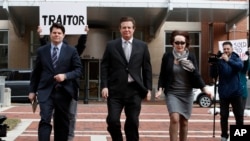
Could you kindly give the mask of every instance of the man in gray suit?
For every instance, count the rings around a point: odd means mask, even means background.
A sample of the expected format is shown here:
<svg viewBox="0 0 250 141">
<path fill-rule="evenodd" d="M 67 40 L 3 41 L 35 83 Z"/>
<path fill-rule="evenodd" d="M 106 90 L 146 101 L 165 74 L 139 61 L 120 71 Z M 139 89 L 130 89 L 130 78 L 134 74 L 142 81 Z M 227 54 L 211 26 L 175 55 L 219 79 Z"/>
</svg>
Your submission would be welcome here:
<svg viewBox="0 0 250 141">
<path fill-rule="evenodd" d="M 103 55 L 101 66 L 101 77 L 102 97 L 107 99 L 108 115 L 106 120 L 108 125 L 107 129 L 111 136 L 113 141 L 122 141 L 123 139 L 121 129 L 120 117 L 123 108 L 126 116 L 126 119 L 124 127 L 127 141 L 139 141 L 139 134 L 138 130 L 139 124 L 139 117 L 141 109 L 141 103 L 144 98 L 151 99 L 152 81 L 152 70 L 150 60 L 150 56 L 147 44 L 144 42 L 134 38 L 133 36 L 135 29 L 135 20 L 131 17 L 122 17 L 120 20 L 120 24 L 119 28 L 122 37 L 111 41 L 107 43 L 106 49 Z"/>
<path fill-rule="evenodd" d="M 38 48 L 37 51 L 37 56 L 34 69 L 33 69 L 31 78 L 30 87 L 29 99 L 32 101 L 37 97 L 40 107 L 40 120 L 38 130 L 38 137 L 39 141 L 49 141 L 52 128 L 51 121 L 52 116 L 54 112 L 54 141 L 68 141 L 69 125 L 70 121 L 69 117 L 69 113 L 70 103 L 73 98 L 77 100 L 78 94 L 79 82 L 76 80 L 82 76 L 82 66 L 80 58 L 75 48 L 63 43 L 63 39 L 65 36 L 65 29 L 63 25 L 55 23 L 50 27 L 50 39 L 51 43 Z"/>
</svg>

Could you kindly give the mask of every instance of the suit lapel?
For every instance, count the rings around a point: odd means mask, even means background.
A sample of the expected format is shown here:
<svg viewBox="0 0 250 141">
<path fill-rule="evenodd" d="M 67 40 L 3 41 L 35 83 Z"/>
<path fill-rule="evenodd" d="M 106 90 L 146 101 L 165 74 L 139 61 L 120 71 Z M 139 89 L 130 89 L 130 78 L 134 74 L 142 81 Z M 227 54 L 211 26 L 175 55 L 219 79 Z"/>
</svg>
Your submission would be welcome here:
<svg viewBox="0 0 250 141">
<path fill-rule="evenodd" d="M 60 52 L 58 56 L 58 60 L 57 65 L 60 66 L 60 64 L 62 61 L 63 56 L 66 56 L 67 54 L 66 50 L 65 52 L 66 47 L 67 46 L 63 43 L 61 47 L 61 48 Z"/>
<path fill-rule="evenodd" d="M 126 58 L 122 45 L 122 41 L 123 40 L 119 39 L 116 44 L 116 47 L 118 51 L 124 60 L 127 62 Z"/>
<path fill-rule="evenodd" d="M 143 50 L 142 48 L 137 40 L 138 39 L 133 38 L 132 45 L 131 53 L 130 57 L 130 61 L 129 62 L 133 61 L 137 61 L 135 59 L 137 58 L 135 58 L 136 54 L 140 54 L 144 51 Z"/>
<path fill-rule="evenodd" d="M 134 55 L 136 51 L 135 49 L 140 49 L 136 47 L 137 43 L 136 45 L 135 37 L 132 42 L 132 47 L 131 51 L 130 60 L 132 60 L 132 58 Z"/>
<path fill-rule="evenodd" d="M 49 62 L 48 62 L 50 66 L 51 69 L 55 69 L 53 67 L 52 61 L 51 50 L 51 44 L 47 44 L 49 45 L 47 46 L 45 51 L 46 51 L 45 55 L 45 59 L 46 57 L 48 61 L 49 60 Z M 48 58 L 49 58 L 50 59 L 48 59 Z"/>
</svg>

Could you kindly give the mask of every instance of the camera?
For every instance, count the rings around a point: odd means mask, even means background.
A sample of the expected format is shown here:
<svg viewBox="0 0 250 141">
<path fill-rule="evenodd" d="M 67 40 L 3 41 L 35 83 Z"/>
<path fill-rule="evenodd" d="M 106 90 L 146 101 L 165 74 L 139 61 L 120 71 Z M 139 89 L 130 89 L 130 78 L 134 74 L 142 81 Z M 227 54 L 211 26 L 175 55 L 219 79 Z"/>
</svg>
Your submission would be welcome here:
<svg viewBox="0 0 250 141">
<path fill-rule="evenodd" d="M 249 54 L 249 51 L 246 51 L 245 54 L 249 56 L 250 52 Z"/>
<path fill-rule="evenodd" d="M 1 137 L 6 137 L 7 133 L 7 129 L 9 128 L 7 124 L 3 124 L 3 122 L 8 118 L 4 115 L 0 115 L 0 137 L 0 141 L 4 141 L 1 139 Z"/>
<path fill-rule="evenodd" d="M 210 54 L 209 59 L 208 57 L 208 62 L 214 64 L 212 63 L 217 63 L 219 59 L 222 55 L 221 51 L 217 51 L 219 52 L 216 54 Z"/>
</svg>

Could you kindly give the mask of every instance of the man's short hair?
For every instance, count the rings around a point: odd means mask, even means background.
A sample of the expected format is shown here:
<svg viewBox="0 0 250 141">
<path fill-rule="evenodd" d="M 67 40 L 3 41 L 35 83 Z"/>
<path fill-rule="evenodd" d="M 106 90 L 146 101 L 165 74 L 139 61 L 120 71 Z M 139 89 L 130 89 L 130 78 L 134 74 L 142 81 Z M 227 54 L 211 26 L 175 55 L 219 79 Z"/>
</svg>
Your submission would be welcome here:
<svg viewBox="0 0 250 141">
<path fill-rule="evenodd" d="M 222 45 L 224 46 L 225 45 L 230 45 L 232 47 L 233 46 L 231 42 L 229 41 L 225 41 L 225 43 L 224 41 Z"/>
<path fill-rule="evenodd" d="M 62 30 L 63 34 L 65 34 L 65 28 L 62 24 L 58 23 L 53 23 L 50 28 L 50 33 L 51 33 L 53 28 L 58 28 Z"/>
</svg>

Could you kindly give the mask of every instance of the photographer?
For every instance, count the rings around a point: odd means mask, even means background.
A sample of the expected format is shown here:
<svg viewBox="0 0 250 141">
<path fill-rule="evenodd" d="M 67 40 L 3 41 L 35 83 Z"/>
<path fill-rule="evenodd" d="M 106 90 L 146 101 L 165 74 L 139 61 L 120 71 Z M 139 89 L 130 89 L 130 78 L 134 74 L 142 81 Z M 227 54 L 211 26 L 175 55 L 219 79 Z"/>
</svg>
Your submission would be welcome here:
<svg viewBox="0 0 250 141">
<path fill-rule="evenodd" d="M 240 72 L 239 74 L 241 82 L 243 86 L 242 97 L 243 111 L 245 110 L 247 98 L 248 96 L 247 80 L 246 76 L 248 72 L 249 74 L 249 51 L 246 51 L 245 55 L 242 59 L 243 64 L 243 68 Z M 248 76 L 249 78 L 249 75 Z"/>
<path fill-rule="evenodd" d="M 231 104 L 234 115 L 236 121 L 236 125 L 243 125 L 243 121 L 244 119 L 243 115 L 242 95 L 243 87 L 240 81 L 239 73 L 242 69 L 243 67 L 243 63 L 239 57 L 233 50 L 232 43 L 228 41 L 227 41 L 222 44 L 223 46 L 223 53 L 215 63 L 212 63 L 210 73 L 210 75 L 211 73 L 213 78 L 219 77 L 218 91 L 220 100 L 220 113 L 221 119 L 220 117 L 221 131 L 221 141 L 227 141 L 228 136 L 228 125 L 229 109 L 229 105 Z"/>
</svg>

